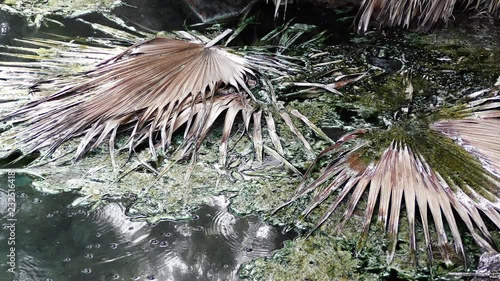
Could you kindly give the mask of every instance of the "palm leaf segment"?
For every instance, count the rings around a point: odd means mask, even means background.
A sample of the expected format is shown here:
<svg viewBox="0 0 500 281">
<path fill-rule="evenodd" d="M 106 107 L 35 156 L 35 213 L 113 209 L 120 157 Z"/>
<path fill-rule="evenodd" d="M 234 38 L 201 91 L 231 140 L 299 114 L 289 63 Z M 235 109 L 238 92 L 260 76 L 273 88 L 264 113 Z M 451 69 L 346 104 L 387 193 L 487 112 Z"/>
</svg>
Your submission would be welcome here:
<svg viewBox="0 0 500 281">
<path fill-rule="evenodd" d="M 467 109 L 463 110 L 463 114 L 471 115 L 467 118 L 455 120 L 447 120 L 435 123 L 432 127 L 455 140 L 468 151 L 477 157 L 488 171 L 498 177 L 500 177 L 500 98 L 499 94 L 500 90 L 500 77 L 497 86 L 489 92 L 490 97 L 488 97 L 472 102 Z"/>
<path fill-rule="evenodd" d="M 76 152 L 76 158 L 97 147 L 109 136 L 110 149 L 112 156 L 116 137 L 118 130 L 128 129 L 131 133 L 126 146 L 131 149 L 148 139 L 151 154 L 156 155 L 157 146 L 154 140 L 159 134 L 163 150 L 171 144 L 173 132 L 185 125 L 185 153 L 190 147 L 198 145 L 219 115 L 226 111 L 224 130 L 221 147 L 222 157 L 226 153 L 229 134 L 236 115 L 241 111 L 247 129 L 252 118 L 260 123 L 261 112 L 246 84 L 248 78 L 256 74 L 248 60 L 218 47 L 166 38 L 156 38 L 134 46 L 118 55 L 99 64 L 92 70 L 84 73 L 80 83 L 72 84 L 55 93 L 27 104 L 6 117 L 25 123 L 25 129 L 16 135 L 18 141 L 26 144 L 33 150 L 48 147 L 49 154 L 70 138 L 77 136 L 84 135 Z M 256 141 L 261 142 L 260 130 L 254 134 Z M 254 57 L 254 63 L 263 63 Z"/>
<path fill-rule="evenodd" d="M 376 161 L 367 161 L 366 153 L 371 151 L 371 142 L 362 138 L 371 132 L 364 130 L 358 130 L 345 135 L 338 142 L 321 153 L 306 173 L 294 196 L 282 208 L 316 189 L 316 194 L 302 215 L 307 216 L 319 205 L 337 191 L 336 197 L 311 232 L 320 227 L 338 208 L 341 203 L 349 198 L 337 230 L 340 231 L 347 220 L 351 217 L 363 194 L 367 192 L 368 197 L 362 234 L 358 244 L 359 251 L 367 237 L 375 208 L 378 202 L 377 222 L 387 231 L 389 237 L 388 262 L 392 261 L 395 254 L 401 210 L 404 202 L 409 228 L 409 242 L 412 253 L 416 253 L 416 240 L 415 223 L 417 219 L 417 209 L 420 216 L 429 257 L 432 261 L 432 240 L 429 226 L 432 218 L 437 234 L 437 246 L 445 261 L 449 263 L 451 254 L 445 226 L 447 224 L 451 232 L 455 251 L 465 259 L 463 244 L 455 213 L 465 225 L 478 245 L 489 251 L 494 251 L 496 246 L 483 219 L 483 214 L 500 230 L 500 184 L 498 175 L 500 174 L 499 158 L 500 152 L 500 101 L 498 95 L 473 102 L 464 113 L 472 115 L 466 119 L 440 121 L 432 124 L 433 133 L 442 138 L 441 132 L 455 140 L 479 160 L 478 166 L 467 166 L 469 159 L 464 159 L 459 155 L 452 155 L 457 162 L 463 162 L 472 173 L 483 180 L 484 186 L 472 185 L 478 181 L 469 182 L 460 175 L 453 177 L 442 175 L 432 167 L 418 151 L 419 147 L 414 147 L 396 139 L 381 153 Z M 318 178 L 309 184 L 305 183 L 317 162 L 324 157 L 331 154 L 336 155 L 331 163 L 323 170 Z M 430 142 L 424 145 L 435 145 Z"/>
</svg>

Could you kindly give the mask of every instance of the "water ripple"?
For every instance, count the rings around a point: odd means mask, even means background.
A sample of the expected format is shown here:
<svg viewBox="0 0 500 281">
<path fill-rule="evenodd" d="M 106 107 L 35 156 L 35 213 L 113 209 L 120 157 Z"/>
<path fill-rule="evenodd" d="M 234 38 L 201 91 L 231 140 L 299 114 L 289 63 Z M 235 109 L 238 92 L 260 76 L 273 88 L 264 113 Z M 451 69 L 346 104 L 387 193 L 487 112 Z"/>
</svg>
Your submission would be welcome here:
<svg viewBox="0 0 500 281">
<path fill-rule="evenodd" d="M 233 280 L 237 278 L 237 272 L 241 264 L 253 258 L 268 256 L 276 249 L 282 246 L 282 242 L 289 237 L 282 235 L 278 229 L 268 226 L 254 216 L 237 217 L 227 211 L 228 201 L 222 196 L 214 198 L 212 204 L 202 206 L 192 214 L 192 219 L 174 222 L 166 221 L 151 225 L 143 221 L 134 221 L 125 215 L 125 209 L 120 203 L 109 203 L 93 211 L 80 207 L 72 207 L 70 203 L 76 198 L 72 193 L 56 195 L 42 195 L 32 190 L 19 197 L 18 229 L 18 279 L 23 280 L 149 280 L 175 281 L 208 280 Z M 5 192 L 0 191 L 0 210 L 5 196 Z M 6 243 L 0 243 L 0 249 L 3 253 Z M 3 229 L 0 237 L 5 237 L 6 233 Z"/>
</svg>

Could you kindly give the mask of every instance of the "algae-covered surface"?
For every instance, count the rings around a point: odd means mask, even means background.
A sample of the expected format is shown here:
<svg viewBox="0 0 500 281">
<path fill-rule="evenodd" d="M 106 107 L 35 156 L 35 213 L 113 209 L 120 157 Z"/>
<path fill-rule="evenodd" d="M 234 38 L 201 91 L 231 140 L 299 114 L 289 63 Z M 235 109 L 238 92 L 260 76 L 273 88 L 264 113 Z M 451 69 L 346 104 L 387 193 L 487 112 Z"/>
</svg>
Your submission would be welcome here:
<svg viewBox="0 0 500 281">
<path fill-rule="evenodd" d="M 490 87 L 497 82 L 500 71 L 500 27 L 484 21 L 470 21 L 462 19 L 447 27 L 435 30 L 431 35 L 397 31 L 388 31 L 386 35 L 353 36 L 348 43 L 326 47 L 330 55 L 342 59 L 335 66 L 341 69 L 371 70 L 372 75 L 341 90 L 342 96 L 325 93 L 289 103 L 325 128 L 332 127 L 345 130 L 356 128 L 374 128 L 373 134 L 382 138 L 372 139 L 371 149 L 378 151 L 388 146 L 393 139 L 406 138 L 418 146 L 426 147 L 423 151 L 424 157 L 430 158 L 431 165 L 443 174 L 461 177 L 476 177 L 471 172 L 474 161 L 470 158 L 469 166 L 461 166 L 452 159 L 447 159 L 439 151 L 441 145 L 461 153 L 465 152 L 445 139 L 424 140 L 435 136 L 429 130 L 428 124 L 436 118 L 445 118 L 465 101 L 468 95 Z M 427 259 L 421 231 L 416 239 L 420 242 L 416 261 L 411 261 L 408 245 L 406 224 L 401 222 L 395 261 L 388 265 L 385 260 L 387 248 L 382 230 L 372 227 L 372 235 L 361 252 L 355 249 L 362 226 L 363 206 L 358 206 L 358 212 L 340 232 L 335 230 L 343 210 L 337 211 L 323 227 L 307 238 L 299 238 L 287 245 L 271 258 L 260 259 L 248 264 L 242 272 L 243 276 L 256 280 L 368 280 L 384 278 L 419 279 L 462 279 L 464 275 L 448 273 L 466 271 L 474 267 L 481 251 L 474 246 L 470 236 L 465 236 L 469 265 L 465 267 L 457 257 L 447 266 L 436 259 L 431 267 Z M 304 229 L 313 226 L 327 207 L 320 207 L 307 221 L 299 223 Z M 310 76 L 310 82 L 333 83 L 333 76 Z M 285 221 L 290 221 L 289 210 L 282 215 Z M 498 243 L 498 230 L 492 234 Z M 298 201 L 291 209 L 303 203 Z M 411 113 L 406 119 L 399 117 Z M 483 185 L 480 176 L 477 184 Z"/>
<path fill-rule="evenodd" d="M 9 14 L 21 17 L 24 21 L 21 23 L 16 23 L 16 25 L 21 25 L 22 33 L 27 34 L 35 34 L 43 25 L 47 26 L 49 22 L 64 28 L 64 23 L 60 21 L 65 18 L 74 18 L 93 13 L 109 14 L 112 9 L 123 5 L 122 1 L 118 0 L 50 0 L 46 1 L 40 0 L 5 0 L 0 6 L 0 10 Z"/>
<path fill-rule="evenodd" d="M 500 26 L 487 20 L 460 19 L 429 34 L 420 34 L 398 30 L 360 35 L 350 34 L 344 42 L 334 42 L 326 37 L 335 31 L 309 25 L 293 25 L 274 39 L 254 41 L 254 50 L 269 44 L 285 44 L 287 48 L 271 49 L 287 58 L 295 58 L 308 71 L 273 81 L 279 103 L 292 119 L 317 154 L 330 143 L 291 113 L 297 110 L 324 131 L 335 141 L 344 133 L 361 128 L 369 128 L 381 133 L 381 137 L 374 133 L 374 151 L 387 146 L 384 138 L 387 127 L 396 132 L 399 127 L 408 134 L 425 134 L 430 122 L 454 108 L 463 104 L 467 95 L 491 87 L 500 75 Z M 291 198 L 301 179 L 268 151 L 262 162 L 257 161 L 251 140 L 245 136 L 241 125 L 235 125 L 229 142 L 228 165 L 221 168 L 219 160 L 220 127 L 216 127 L 199 148 L 195 163 L 190 157 L 174 164 L 170 160 L 175 148 L 154 159 L 144 148 L 130 157 L 126 151 L 118 153 L 114 166 L 105 145 L 75 163 L 72 158 L 78 139 L 70 141 L 49 157 L 35 159 L 14 153 L 2 160 L 3 168 L 25 173 L 33 177 L 35 189 L 51 193 L 74 190 L 79 196 L 72 204 L 98 206 L 113 198 L 132 197 L 134 201 L 127 210 L 129 214 L 154 222 L 166 219 L 189 218 L 199 205 L 210 203 L 212 197 L 222 194 L 230 198 L 230 210 L 237 214 L 258 214 L 270 223 L 287 226 L 290 230 L 306 234 L 329 206 L 323 203 L 305 220 L 300 215 L 308 202 L 307 198 L 298 200 L 284 209 L 272 215 L 273 210 Z M 436 254 L 434 264 L 429 265 L 422 231 L 417 231 L 418 249 L 416 262 L 409 255 L 407 224 L 401 223 L 396 258 L 389 266 L 386 261 L 387 248 L 384 231 L 374 226 L 364 249 L 356 249 L 363 218 L 363 208 L 361 204 L 352 218 L 339 232 L 336 228 L 343 210 L 339 210 L 319 229 L 307 238 L 303 235 L 287 243 L 270 258 L 255 259 L 240 270 L 240 276 L 249 280 L 369 280 L 395 277 L 408 280 L 436 278 L 453 279 L 449 272 L 463 272 L 475 267 L 480 252 L 462 225 L 469 261 L 467 266 L 457 258 L 447 267 Z M 275 119 L 287 161 L 304 172 L 314 158 L 281 120 Z M 116 1 L 103 1 L 101 6 L 89 6 L 86 1 L 65 2 L 56 10 L 69 17 L 77 16 L 80 11 L 113 6 Z M 22 9 L 30 1 L 8 1 L 9 9 Z M 337 85 L 338 92 L 325 90 L 317 85 Z M 243 52 L 249 48 L 235 46 L 235 51 Z M 171 166 L 164 176 L 157 177 L 167 166 Z M 180 133 L 175 140 L 178 145 L 183 140 Z M 325 40 L 312 40 L 313 33 Z M 9 162 L 18 158 L 22 159 L 17 165 Z M 271 139 L 264 139 L 264 143 L 271 147 Z M 493 234 L 497 241 L 499 236 L 497 229 Z M 16 144 L 9 144 L 11 152 Z M 30 17 L 39 13 L 34 10 Z"/>
<path fill-rule="evenodd" d="M 39 20 L 44 17 L 50 15 L 57 15 L 67 17 L 76 17 L 94 12 L 108 12 L 123 3 L 119 0 L 100 0 L 96 1 L 82 0 L 50 0 L 46 1 L 36 0 L 5 0 L 0 7 L 2 10 L 21 15 L 33 20 L 32 24 L 40 24 Z"/>
</svg>

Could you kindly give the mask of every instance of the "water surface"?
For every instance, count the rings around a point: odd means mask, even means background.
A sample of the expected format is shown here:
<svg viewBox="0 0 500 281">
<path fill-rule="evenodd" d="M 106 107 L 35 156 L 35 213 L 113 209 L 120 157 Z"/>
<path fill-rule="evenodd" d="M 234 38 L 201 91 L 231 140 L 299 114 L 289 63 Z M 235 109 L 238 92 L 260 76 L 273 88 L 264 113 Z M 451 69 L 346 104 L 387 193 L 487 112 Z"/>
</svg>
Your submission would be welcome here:
<svg viewBox="0 0 500 281">
<path fill-rule="evenodd" d="M 29 178 L 16 174 L 17 208 L 16 217 L 16 276 L 5 273 L 8 268 L 6 254 L 8 250 L 7 239 L 10 231 L 4 227 L 7 225 L 7 176 L 3 174 L 0 178 L 0 212 L 2 228 L 0 235 L 0 280 L 37 280 L 90 280 L 94 281 L 103 280 L 233 280 L 237 279 L 237 272 L 241 264 L 257 257 L 269 256 L 273 250 L 281 247 L 284 240 L 291 238 L 281 234 L 280 230 L 267 225 L 254 216 L 236 217 L 227 211 L 228 201 L 222 196 L 214 198 L 211 205 L 204 205 L 192 213 L 192 219 L 181 221 L 165 221 L 153 224 L 126 216 L 126 206 L 129 202 L 112 202 L 103 205 L 92 211 L 87 207 L 75 207 L 71 205 L 78 195 L 71 193 L 55 194 L 42 194 L 31 188 Z"/>
</svg>

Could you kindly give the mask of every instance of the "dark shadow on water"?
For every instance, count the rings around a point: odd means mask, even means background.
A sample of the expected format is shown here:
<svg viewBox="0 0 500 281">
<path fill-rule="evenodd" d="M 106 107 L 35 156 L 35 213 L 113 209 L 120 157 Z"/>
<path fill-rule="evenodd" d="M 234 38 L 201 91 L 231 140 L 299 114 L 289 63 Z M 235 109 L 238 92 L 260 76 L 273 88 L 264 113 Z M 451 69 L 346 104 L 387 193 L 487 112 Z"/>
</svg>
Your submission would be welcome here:
<svg viewBox="0 0 500 281">
<path fill-rule="evenodd" d="M 92 211 L 85 207 L 74 207 L 70 205 L 77 197 L 74 193 L 52 194 L 44 194 L 34 191 L 28 178 L 21 175 L 16 175 L 16 263 L 16 278 L 23 281 L 36 280 L 69 280 L 76 281 L 90 280 L 94 281 L 103 280 L 233 280 L 237 279 L 237 272 L 241 264 L 254 258 L 268 256 L 275 250 L 281 247 L 285 240 L 294 238 L 289 234 L 283 235 L 279 229 L 267 225 L 254 216 L 236 217 L 226 211 L 228 203 L 222 196 L 214 198 L 212 204 L 203 206 L 193 212 L 191 220 L 179 221 L 165 221 L 152 225 L 142 221 L 134 221 L 125 215 L 125 202 L 113 202 L 103 205 Z M 8 223 L 6 175 L 0 175 L 0 214 L 2 226 L 0 234 L 0 280 L 14 280 L 14 276 L 6 273 L 8 267 L 7 260 L 9 231 L 6 227 Z"/>
</svg>

